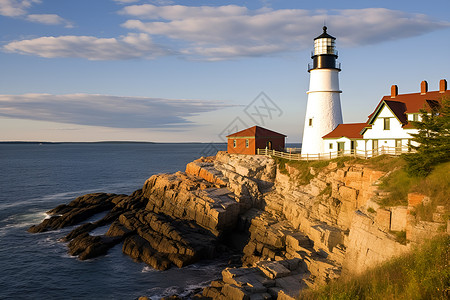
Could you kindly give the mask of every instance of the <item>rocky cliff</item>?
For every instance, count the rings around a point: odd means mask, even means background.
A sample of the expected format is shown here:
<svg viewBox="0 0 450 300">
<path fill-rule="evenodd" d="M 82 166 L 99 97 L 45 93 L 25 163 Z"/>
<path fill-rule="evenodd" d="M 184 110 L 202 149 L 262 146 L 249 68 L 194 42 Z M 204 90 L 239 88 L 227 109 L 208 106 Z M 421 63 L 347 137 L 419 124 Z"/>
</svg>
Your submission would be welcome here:
<svg viewBox="0 0 450 300">
<path fill-rule="evenodd" d="M 321 169 L 309 168 L 310 181 L 306 184 L 299 180 L 300 172 L 293 166 L 286 164 L 286 172 L 281 172 L 272 158 L 262 156 L 240 155 L 219 152 L 215 157 L 201 158 L 188 164 L 184 173 L 154 175 L 147 180 L 142 189 L 130 195 L 92 194 L 80 197 L 66 205 L 61 205 L 47 213 L 52 217 L 30 228 L 29 232 L 39 232 L 80 224 L 66 236 L 70 254 L 86 259 L 105 254 L 111 246 L 121 243 L 124 253 L 155 268 L 163 270 L 173 266 L 181 267 L 205 258 L 211 258 L 221 254 L 241 253 L 241 266 L 224 269 L 221 276 L 202 292 L 202 297 L 230 299 L 293 299 L 302 289 L 326 283 L 344 274 L 358 273 L 407 250 L 411 246 L 398 243 L 392 231 L 406 231 L 408 240 L 418 242 L 424 234 L 434 233 L 439 225 L 416 223 L 410 213 L 425 197 L 412 195 L 409 207 L 379 208 L 376 199 L 383 196 L 378 189 L 379 180 L 387 174 L 361 165 L 338 166 L 335 162 Z M 109 231 L 103 236 L 91 236 L 92 229 L 109 224 Z M 91 223 L 80 223 L 100 212 L 106 212 L 103 218 Z"/>
</svg>

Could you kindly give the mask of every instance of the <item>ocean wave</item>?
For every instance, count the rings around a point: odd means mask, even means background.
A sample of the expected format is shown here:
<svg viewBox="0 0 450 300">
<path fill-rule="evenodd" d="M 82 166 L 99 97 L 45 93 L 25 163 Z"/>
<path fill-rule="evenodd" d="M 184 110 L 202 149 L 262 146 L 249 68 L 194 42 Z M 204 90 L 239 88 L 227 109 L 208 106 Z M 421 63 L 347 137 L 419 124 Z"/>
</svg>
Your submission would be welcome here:
<svg viewBox="0 0 450 300">
<path fill-rule="evenodd" d="M 188 285 L 185 287 L 175 286 L 171 286 L 163 289 L 159 288 L 153 288 L 147 291 L 152 299 L 160 299 L 165 297 L 169 297 L 175 295 L 179 296 L 181 298 L 187 298 L 198 292 L 202 289 L 208 286 L 211 282 L 211 280 L 207 280 L 205 281 Z"/>
<path fill-rule="evenodd" d="M 160 272 L 160 271 L 149 266 L 144 266 L 142 270 L 140 271 L 143 273 L 155 273 Z"/>
<path fill-rule="evenodd" d="M 44 212 L 31 212 L 33 213 L 19 214 L 12 215 L 1 221 L 0 236 L 4 236 L 9 231 L 16 229 L 20 229 L 27 228 L 35 224 L 44 220 L 48 215 Z"/>
<path fill-rule="evenodd" d="M 129 193 L 133 192 L 136 187 L 136 182 L 129 182 L 125 182 L 109 184 L 106 184 L 100 187 L 88 189 L 84 189 L 51 194 L 41 196 L 27 199 L 19 201 L 9 202 L 0 204 L 0 210 L 23 206 L 28 206 L 31 204 L 36 205 L 40 205 L 48 203 L 54 203 L 56 199 L 61 203 L 66 202 L 75 198 L 86 194 L 99 192 L 116 193 Z"/>
</svg>

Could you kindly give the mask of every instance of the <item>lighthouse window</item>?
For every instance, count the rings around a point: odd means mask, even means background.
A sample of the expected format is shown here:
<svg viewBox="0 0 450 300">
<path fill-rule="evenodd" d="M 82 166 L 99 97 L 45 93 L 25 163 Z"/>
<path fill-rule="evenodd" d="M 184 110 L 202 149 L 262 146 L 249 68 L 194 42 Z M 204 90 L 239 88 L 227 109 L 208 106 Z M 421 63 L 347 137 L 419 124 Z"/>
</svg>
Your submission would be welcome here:
<svg viewBox="0 0 450 300">
<path fill-rule="evenodd" d="M 309 126 L 311 127 L 313 124 L 313 120 L 311 117 L 309 120 Z"/>
<path fill-rule="evenodd" d="M 314 51 L 316 55 L 325 54 L 335 54 L 334 51 L 335 43 L 333 39 L 329 38 L 323 38 L 315 40 Z"/>
<path fill-rule="evenodd" d="M 246 139 L 246 148 L 249 148 L 249 139 Z"/>
<path fill-rule="evenodd" d="M 390 130 L 390 118 L 384 118 L 384 130 Z"/>
</svg>

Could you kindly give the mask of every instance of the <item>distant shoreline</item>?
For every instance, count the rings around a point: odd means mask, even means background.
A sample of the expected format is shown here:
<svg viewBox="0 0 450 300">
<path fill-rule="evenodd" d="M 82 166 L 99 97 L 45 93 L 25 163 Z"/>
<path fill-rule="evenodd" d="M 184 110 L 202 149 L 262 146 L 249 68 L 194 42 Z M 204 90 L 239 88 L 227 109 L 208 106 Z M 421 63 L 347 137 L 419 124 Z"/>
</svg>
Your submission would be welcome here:
<svg viewBox="0 0 450 300">
<path fill-rule="evenodd" d="M 223 142 L 214 142 L 210 143 L 204 142 L 152 142 L 130 141 L 108 141 L 86 142 L 59 142 L 27 141 L 0 141 L 0 144 L 44 144 L 42 145 L 51 144 L 49 145 L 58 144 L 227 144 Z"/>
</svg>

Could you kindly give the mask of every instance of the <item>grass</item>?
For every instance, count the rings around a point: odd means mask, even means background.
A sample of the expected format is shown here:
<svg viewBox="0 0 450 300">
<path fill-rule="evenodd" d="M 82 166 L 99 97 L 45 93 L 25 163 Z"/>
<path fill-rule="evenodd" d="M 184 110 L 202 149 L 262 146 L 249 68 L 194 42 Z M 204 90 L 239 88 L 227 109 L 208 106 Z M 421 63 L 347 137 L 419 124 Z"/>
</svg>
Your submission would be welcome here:
<svg viewBox="0 0 450 300">
<path fill-rule="evenodd" d="M 444 206 L 446 212 L 450 212 L 450 201 L 448 201 L 450 192 L 450 181 L 448 178 L 448 174 L 450 174 L 450 162 L 437 165 L 431 173 L 426 178 L 409 176 L 403 168 L 396 170 L 384 178 L 380 187 L 391 194 L 384 199 L 379 203 L 383 206 L 407 205 L 407 197 L 408 193 L 415 192 L 427 195 L 430 199 L 430 203 L 426 205 L 421 204 L 416 209 L 415 215 L 418 219 L 426 221 L 431 221 L 437 206 Z M 449 217 L 448 213 L 444 215 L 445 222 Z"/>
<path fill-rule="evenodd" d="M 385 197 L 381 200 L 380 204 L 385 207 L 390 206 L 405 206 L 408 204 L 407 195 L 412 191 L 412 187 L 418 184 L 420 180 L 419 178 L 409 176 L 405 170 L 402 168 L 394 171 L 389 175 L 384 177 L 380 186 L 380 189 L 389 193 L 389 195 Z"/>
<path fill-rule="evenodd" d="M 291 161 L 283 158 L 273 157 L 277 164 L 279 169 L 282 174 L 289 175 L 288 170 L 287 172 L 286 165 L 294 168 L 299 172 L 295 179 L 300 185 L 304 185 L 308 184 L 314 177 L 310 171 L 310 167 L 319 170 L 324 168 L 329 165 L 329 161 Z"/>
<path fill-rule="evenodd" d="M 450 237 L 447 235 L 442 235 L 426 242 L 419 248 L 406 255 L 391 260 L 378 267 L 366 272 L 361 275 L 345 279 L 339 279 L 315 290 L 305 290 L 300 294 L 299 299 L 328 299 L 333 300 L 346 299 L 448 299 L 450 292 L 450 276 L 449 251 Z"/>
<path fill-rule="evenodd" d="M 450 189 L 450 181 L 448 177 L 450 173 L 450 162 L 448 162 L 437 165 L 429 175 L 421 180 L 419 184 L 413 187 L 413 191 L 424 194 L 430 197 L 431 203 L 427 205 L 419 205 L 416 209 L 416 216 L 422 220 L 430 221 L 432 218 L 432 213 L 435 212 L 437 206 L 444 206 L 447 213 L 443 216 L 445 221 L 449 219 L 450 203 L 449 199 Z"/>
<path fill-rule="evenodd" d="M 391 231 L 389 232 L 395 236 L 395 240 L 399 243 L 406 245 L 407 241 L 406 236 L 406 231 Z"/>
<path fill-rule="evenodd" d="M 315 176 L 311 174 L 310 169 L 311 167 L 317 172 L 319 172 L 325 168 L 331 163 L 336 163 L 338 168 L 344 167 L 346 163 L 349 164 L 362 164 L 367 163 L 367 160 L 351 157 L 341 157 L 329 160 L 303 161 L 289 160 L 277 157 L 272 157 L 276 162 L 280 171 L 282 174 L 289 175 L 286 166 L 293 167 L 298 171 L 298 175 L 295 179 L 300 185 L 304 185 L 308 184 Z M 328 193 L 327 189 L 324 193 Z"/>
</svg>

